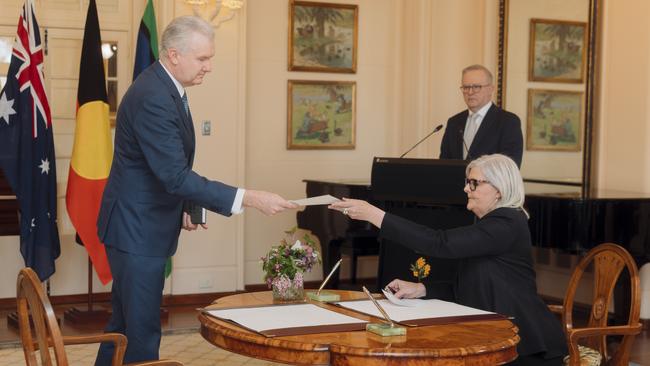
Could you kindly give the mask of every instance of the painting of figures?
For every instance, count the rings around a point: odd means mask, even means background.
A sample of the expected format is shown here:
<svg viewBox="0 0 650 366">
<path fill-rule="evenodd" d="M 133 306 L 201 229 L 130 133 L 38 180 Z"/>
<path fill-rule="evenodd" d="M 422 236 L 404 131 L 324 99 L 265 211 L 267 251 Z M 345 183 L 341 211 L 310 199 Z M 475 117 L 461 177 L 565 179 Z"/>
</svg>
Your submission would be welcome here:
<svg viewBox="0 0 650 366">
<path fill-rule="evenodd" d="M 355 145 L 355 96 L 356 82 L 328 81 L 310 81 L 288 80 L 288 108 L 287 149 L 353 149 Z"/>
<path fill-rule="evenodd" d="M 583 117 L 583 92 L 534 89 L 528 89 L 528 119 L 526 135 L 526 150 L 580 151 L 582 138 L 581 129 Z"/>
<path fill-rule="evenodd" d="M 352 5 L 296 1 L 289 4 L 289 32 L 288 67 L 290 71 L 306 71 L 352 73 L 356 73 L 357 57 L 357 33 L 358 5 Z"/>
<path fill-rule="evenodd" d="M 579 83 L 584 81 L 586 53 L 587 30 L 586 23 L 582 22 L 536 19 L 531 19 L 530 24 L 529 67 L 529 81 L 537 81 Z"/>
</svg>

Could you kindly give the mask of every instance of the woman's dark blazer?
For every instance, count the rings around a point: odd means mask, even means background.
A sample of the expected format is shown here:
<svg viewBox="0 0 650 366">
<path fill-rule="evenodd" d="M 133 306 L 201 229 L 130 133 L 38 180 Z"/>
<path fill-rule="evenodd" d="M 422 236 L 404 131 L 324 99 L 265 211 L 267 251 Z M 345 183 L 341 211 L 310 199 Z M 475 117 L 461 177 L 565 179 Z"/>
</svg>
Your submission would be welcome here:
<svg viewBox="0 0 650 366">
<path fill-rule="evenodd" d="M 380 238 L 398 242 L 422 254 L 433 257 L 461 259 L 458 275 L 455 285 L 457 303 L 464 305 L 512 317 L 519 330 L 521 341 L 518 346 L 519 355 L 529 355 L 544 352 L 545 359 L 568 354 L 565 338 L 559 321 L 549 310 L 537 293 L 535 274 L 531 256 L 531 240 L 526 216 L 522 210 L 511 208 L 498 208 L 489 213 L 472 225 L 448 230 L 436 230 L 387 213 L 381 225 Z"/>
</svg>

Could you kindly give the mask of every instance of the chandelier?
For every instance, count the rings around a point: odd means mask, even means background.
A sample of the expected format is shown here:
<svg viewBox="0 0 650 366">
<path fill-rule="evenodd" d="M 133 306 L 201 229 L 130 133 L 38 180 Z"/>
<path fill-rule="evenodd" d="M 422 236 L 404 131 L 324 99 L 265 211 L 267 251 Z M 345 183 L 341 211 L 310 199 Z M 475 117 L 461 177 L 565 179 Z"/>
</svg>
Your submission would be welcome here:
<svg viewBox="0 0 650 366">
<path fill-rule="evenodd" d="M 208 21 L 211 22 L 216 21 L 215 27 L 219 27 L 222 23 L 233 19 L 237 11 L 242 8 L 244 4 L 244 0 L 184 0 L 185 3 L 192 6 L 193 11 L 196 16 L 204 17 Z M 224 7 L 229 10 L 229 14 L 220 16 L 221 13 Z M 211 8 L 213 4 L 215 8 Z"/>
</svg>

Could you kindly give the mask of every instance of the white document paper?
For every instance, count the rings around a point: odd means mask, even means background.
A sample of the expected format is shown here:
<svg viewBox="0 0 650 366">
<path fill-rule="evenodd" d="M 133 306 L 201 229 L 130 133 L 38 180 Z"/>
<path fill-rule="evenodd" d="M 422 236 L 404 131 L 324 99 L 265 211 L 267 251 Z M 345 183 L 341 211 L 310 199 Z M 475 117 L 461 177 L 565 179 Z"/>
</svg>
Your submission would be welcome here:
<svg viewBox="0 0 650 366">
<path fill-rule="evenodd" d="M 206 310 L 207 313 L 218 318 L 232 321 L 244 327 L 257 332 L 280 329 L 304 327 L 313 327 L 330 325 L 367 323 L 367 321 L 355 318 L 322 308 L 312 304 L 298 304 L 292 305 L 267 306 L 246 308 L 237 308 L 218 310 Z"/>
<path fill-rule="evenodd" d="M 401 299 L 397 297 L 392 293 L 383 289 L 382 290 L 382 291 L 387 300 L 394 305 L 411 307 L 420 306 L 424 305 L 426 300 L 418 299 Z"/>
<path fill-rule="evenodd" d="M 328 205 L 336 202 L 340 202 L 341 200 L 333 196 L 329 195 L 322 195 L 320 196 L 312 197 L 308 198 L 289 201 L 300 206 L 321 205 Z"/>
<path fill-rule="evenodd" d="M 396 305 L 387 300 L 383 299 L 378 301 L 392 320 L 399 322 L 403 321 L 421 319 L 440 318 L 464 316 L 479 315 L 488 315 L 493 313 L 453 303 L 435 299 L 425 300 L 420 300 L 421 305 L 410 307 Z M 379 311 L 370 300 L 360 300 L 358 301 L 349 301 L 337 302 L 336 304 L 343 307 L 380 318 L 383 318 Z"/>
</svg>

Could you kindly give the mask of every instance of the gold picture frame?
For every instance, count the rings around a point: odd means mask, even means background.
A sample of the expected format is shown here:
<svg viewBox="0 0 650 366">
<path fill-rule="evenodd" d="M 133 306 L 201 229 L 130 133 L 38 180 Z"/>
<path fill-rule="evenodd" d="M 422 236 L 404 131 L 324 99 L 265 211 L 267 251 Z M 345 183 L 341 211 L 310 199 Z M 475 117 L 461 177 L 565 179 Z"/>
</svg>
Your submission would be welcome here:
<svg viewBox="0 0 650 366">
<path fill-rule="evenodd" d="M 288 71 L 326 72 L 339 73 L 356 73 L 357 63 L 358 11 L 358 5 L 326 3 L 303 1 L 289 1 L 288 57 Z"/>
<path fill-rule="evenodd" d="M 354 149 L 356 134 L 356 82 L 350 81 L 327 81 L 289 80 L 287 92 L 287 149 Z"/>
<path fill-rule="evenodd" d="M 526 138 L 526 150 L 562 151 L 581 151 L 582 139 L 582 122 L 584 118 L 584 93 L 579 91 L 554 90 L 542 89 L 528 89 L 528 104 Z"/>
<path fill-rule="evenodd" d="M 585 78 L 586 62 L 586 54 L 588 35 L 587 23 L 585 22 L 538 19 L 532 18 L 530 23 L 529 62 L 528 67 L 529 81 L 557 82 L 566 83 L 583 83 Z"/>
</svg>

